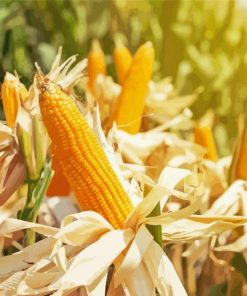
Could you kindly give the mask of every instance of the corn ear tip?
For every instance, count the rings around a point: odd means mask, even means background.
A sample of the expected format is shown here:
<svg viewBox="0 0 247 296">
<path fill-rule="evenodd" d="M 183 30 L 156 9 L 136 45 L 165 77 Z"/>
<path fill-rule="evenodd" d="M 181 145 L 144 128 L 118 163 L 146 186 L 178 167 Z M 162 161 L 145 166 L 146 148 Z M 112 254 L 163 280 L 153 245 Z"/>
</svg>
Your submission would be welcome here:
<svg viewBox="0 0 247 296">
<path fill-rule="evenodd" d="M 16 77 L 12 74 L 10 72 L 6 72 L 4 79 L 4 82 L 10 81 L 14 81 Z"/>
<path fill-rule="evenodd" d="M 153 48 L 153 45 L 151 41 L 147 41 L 144 45 L 145 45 L 145 47 L 149 48 Z"/>
<path fill-rule="evenodd" d="M 115 49 L 120 49 L 125 47 L 125 46 L 122 40 L 120 39 L 122 38 L 117 37 L 119 38 L 115 38 L 114 42 L 115 46 Z"/>
<path fill-rule="evenodd" d="M 45 76 L 41 70 L 37 63 L 35 63 L 35 68 L 36 66 L 37 71 L 35 75 L 35 79 L 37 84 L 38 89 L 43 92 L 44 91 L 47 89 L 46 84 L 47 84 L 49 80 L 48 77 Z"/>
<path fill-rule="evenodd" d="M 103 52 L 103 51 L 98 40 L 97 39 L 93 39 L 91 48 L 91 52 Z"/>
</svg>

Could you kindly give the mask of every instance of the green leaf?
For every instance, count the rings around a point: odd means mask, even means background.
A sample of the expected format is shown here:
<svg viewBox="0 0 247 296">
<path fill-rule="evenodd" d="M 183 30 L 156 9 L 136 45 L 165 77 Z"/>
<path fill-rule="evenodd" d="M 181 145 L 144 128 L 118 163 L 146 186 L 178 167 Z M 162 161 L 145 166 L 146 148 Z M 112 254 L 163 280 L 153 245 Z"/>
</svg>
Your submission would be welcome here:
<svg viewBox="0 0 247 296">
<path fill-rule="evenodd" d="M 162 247 L 162 226 L 160 225 L 147 225 L 147 228 L 153 236 L 155 241 Z M 159 202 L 150 214 L 149 217 L 158 216 L 161 214 L 160 204 Z"/>
<path fill-rule="evenodd" d="M 29 181 L 28 184 L 28 196 L 26 204 L 22 210 L 18 213 L 18 218 L 22 220 L 34 222 L 35 221 L 42 202 L 46 191 L 47 190 L 52 177 L 52 171 L 51 164 L 50 162 L 46 162 L 43 169 L 39 179 L 35 181 Z"/>
</svg>

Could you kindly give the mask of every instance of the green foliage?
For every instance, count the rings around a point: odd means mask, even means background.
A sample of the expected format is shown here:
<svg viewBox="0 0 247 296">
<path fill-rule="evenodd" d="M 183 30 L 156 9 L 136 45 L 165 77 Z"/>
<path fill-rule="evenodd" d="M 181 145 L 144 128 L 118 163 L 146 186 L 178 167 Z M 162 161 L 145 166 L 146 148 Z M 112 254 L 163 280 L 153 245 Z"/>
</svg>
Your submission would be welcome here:
<svg viewBox="0 0 247 296">
<path fill-rule="evenodd" d="M 37 216 L 39 212 L 44 196 L 44 195 L 47 190 L 49 185 L 52 178 L 52 171 L 51 162 L 45 162 L 45 163 L 39 178 L 34 181 L 28 180 L 28 193 L 26 203 L 22 209 L 17 214 L 18 219 L 31 222 L 36 222 Z M 35 233 L 32 229 L 27 229 L 24 239 L 26 245 L 30 245 L 35 243 Z"/>
<path fill-rule="evenodd" d="M 64 46 L 64 56 L 78 53 L 81 58 L 86 57 L 93 38 L 99 39 L 106 54 L 109 74 L 115 76 L 112 55 L 115 38 L 121 38 L 133 53 L 141 42 L 152 40 L 156 53 L 156 61 L 154 75 L 155 79 L 170 75 L 181 93 L 190 93 L 201 85 L 204 90 L 193 107 L 195 119 L 199 118 L 209 109 L 213 109 L 215 113 L 215 133 L 220 155 L 230 154 L 237 131 L 237 120 L 240 114 L 246 113 L 247 87 L 247 57 L 245 52 L 247 45 L 247 32 L 245 24 L 246 10 L 238 7 L 236 1 L 217 1 L 203 0 L 199 1 L 177 0 L 172 1 L 160 0 L 111 0 L 107 1 L 99 0 L 45 0 L 27 1 L 1 0 L 0 5 L 0 81 L 2 81 L 6 71 L 18 71 L 24 83 L 29 83 L 34 70 L 33 62 L 37 60 L 44 70 L 49 68 L 59 46 Z"/>
<path fill-rule="evenodd" d="M 180 7 L 173 29 L 183 42 L 184 46 L 184 58 L 180 62 L 177 77 L 177 86 L 184 92 L 189 92 L 199 85 L 204 86 L 204 91 L 193 107 L 195 118 L 199 118 L 210 108 L 214 109 L 216 117 L 215 131 L 219 149 L 221 154 L 225 154 L 230 153 L 229 149 L 233 144 L 232 139 L 236 137 L 237 131 L 237 121 L 240 114 L 246 113 L 247 87 L 247 79 L 246 72 L 247 68 L 246 51 L 247 43 L 245 22 L 240 19 L 240 11 L 237 9 L 235 1 L 183 1 Z M 228 145 L 221 145 L 223 143 Z"/>
</svg>

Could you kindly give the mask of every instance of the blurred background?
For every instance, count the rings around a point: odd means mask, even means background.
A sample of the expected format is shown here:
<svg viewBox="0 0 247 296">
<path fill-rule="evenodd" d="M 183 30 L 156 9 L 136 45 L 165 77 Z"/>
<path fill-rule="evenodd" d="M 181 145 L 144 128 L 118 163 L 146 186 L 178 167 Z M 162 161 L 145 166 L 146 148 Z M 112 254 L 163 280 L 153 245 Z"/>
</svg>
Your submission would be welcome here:
<svg viewBox="0 0 247 296">
<path fill-rule="evenodd" d="M 121 38 L 133 53 L 142 42 L 151 40 L 155 48 L 156 56 L 156 62 L 153 76 L 155 80 L 170 76 L 180 94 L 189 94 L 200 86 L 202 90 L 199 97 L 192 107 L 194 118 L 198 119 L 211 109 L 214 113 L 214 133 L 220 156 L 230 155 L 238 130 L 237 124 L 239 116 L 246 114 L 247 88 L 247 29 L 246 16 L 247 0 L 203 0 L 199 1 L 187 0 L 170 1 L 154 0 L 110 0 L 106 1 L 60 0 L 48 0 L 24 1 L 0 0 L 0 81 L 2 82 L 6 71 L 12 72 L 16 70 L 21 77 L 21 81 L 28 85 L 34 72 L 33 62 L 37 61 L 45 69 L 49 69 L 59 46 L 63 45 L 64 58 L 78 52 L 80 58 L 86 57 L 93 38 L 98 38 L 106 55 L 108 73 L 115 77 L 112 55 L 115 38 Z M 0 118 L 4 118 L 0 105 Z"/>
</svg>

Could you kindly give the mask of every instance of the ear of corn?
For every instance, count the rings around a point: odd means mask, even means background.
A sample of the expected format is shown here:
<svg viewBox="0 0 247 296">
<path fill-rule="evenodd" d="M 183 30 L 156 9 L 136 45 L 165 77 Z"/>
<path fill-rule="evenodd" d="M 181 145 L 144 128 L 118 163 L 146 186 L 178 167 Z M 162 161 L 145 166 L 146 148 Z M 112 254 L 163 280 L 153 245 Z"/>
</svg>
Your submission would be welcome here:
<svg viewBox="0 0 247 296">
<path fill-rule="evenodd" d="M 6 118 L 7 124 L 10 128 L 14 127 L 16 121 L 17 115 L 21 101 L 25 101 L 28 93 L 24 85 L 20 83 L 16 77 L 9 73 L 7 73 L 5 77 L 4 82 L 1 89 L 2 97 L 4 112 Z"/>
<path fill-rule="evenodd" d="M 54 154 L 52 157 L 52 168 L 54 172 L 54 174 L 48 189 L 47 192 L 47 196 L 51 197 L 52 196 L 68 196 L 70 193 L 70 187 L 65 176 L 64 176 L 62 167 L 59 161 L 58 157 L 56 157 L 56 152 L 54 151 L 53 150 Z"/>
<path fill-rule="evenodd" d="M 242 179 L 247 180 L 247 121 L 246 123 L 243 132 L 241 140 L 240 150 L 239 153 L 236 168 L 236 176 L 238 179 Z"/>
<path fill-rule="evenodd" d="M 245 120 L 245 122 L 241 128 L 240 136 L 233 155 L 232 161 L 229 172 L 229 181 L 231 184 L 234 180 L 239 179 L 247 180 L 247 120 Z"/>
<path fill-rule="evenodd" d="M 16 133 L 18 138 L 20 149 L 23 155 L 27 170 L 28 175 L 28 179 L 34 181 L 38 180 L 41 172 L 44 166 L 45 161 L 46 161 L 47 141 L 48 136 L 43 124 L 40 114 L 31 115 L 23 109 L 20 109 L 20 116 L 19 120 L 17 124 Z"/>
<path fill-rule="evenodd" d="M 119 128 L 128 132 L 134 134 L 138 132 L 140 128 L 144 106 L 144 101 L 148 88 L 148 82 L 150 81 L 151 77 L 152 70 L 154 58 L 154 50 L 150 41 L 140 46 L 133 58 L 132 63 L 129 70 L 126 78 L 123 84 L 122 90 L 113 109 L 109 122 L 110 127 L 115 120 Z"/>
<path fill-rule="evenodd" d="M 119 84 L 123 85 L 125 79 L 130 68 L 132 61 L 132 57 L 130 52 L 127 47 L 126 47 L 119 41 L 118 41 L 114 50 L 113 56 L 114 58 L 114 62 L 116 70 L 116 72 Z"/>
<path fill-rule="evenodd" d="M 217 154 L 217 150 L 215 144 L 214 138 L 211 129 L 206 127 L 195 127 L 194 130 L 194 137 L 195 143 L 196 143 L 202 146 L 207 149 L 207 152 L 205 156 L 206 158 L 211 160 L 216 161 L 218 157 Z"/>
<path fill-rule="evenodd" d="M 95 95 L 95 91 L 94 88 L 96 80 L 99 74 L 106 75 L 106 69 L 104 53 L 103 52 L 98 41 L 94 40 L 92 44 L 92 47 L 90 52 L 88 56 L 88 85 L 92 93 Z"/>
<path fill-rule="evenodd" d="M 82 116 L 72 98 L 66 94 L 57 86 L 53 83 L 43 80 L 40 76 L 39 80 L 40 88 L 44 90 L 40 96 L 40 105 L 42 116 L 50 137 L 56 149 L 56 154 L 63 168 L 64 172 L 82 210 L 94 210 L 102 215 L 116 228 L 122 228 L 125 220 L 132 208 L 131 202 L 111 166 L 96 136 L 88 125 L 86 121 Z"/>
</svg>

